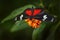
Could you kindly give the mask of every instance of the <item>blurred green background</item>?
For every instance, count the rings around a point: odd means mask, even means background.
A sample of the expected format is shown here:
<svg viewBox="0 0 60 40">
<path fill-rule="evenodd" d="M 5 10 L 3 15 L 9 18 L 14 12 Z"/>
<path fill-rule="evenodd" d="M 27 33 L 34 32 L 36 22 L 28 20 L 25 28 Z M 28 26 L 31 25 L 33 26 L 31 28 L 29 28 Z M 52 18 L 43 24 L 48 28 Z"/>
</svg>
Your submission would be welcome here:
<svg viewBox="0 0 60 40">
<path fill-rule="evenodd" d="M 40 5 L 50 12 L 50 14 L 55 15 L 58 17 L 56 18 L 57 21 L 55 23 L 52 23 L 50 24 L 50 23 L 44 28 L 44 30 L 42 30 L 42 32 L 40 34 L 37 34 L 35 35 L 36 37 L 33 37 L 34 39 L 33 40 L 60 40 L 60 0 L 0 0 L 0 22 L 2 21 L 4 18 L 11 14 L 10 13 L 16 9 L 24 6 L 30 4 L 37 6 L 37 7 L 40 7 Z M 10 29 L 15 22 L 12 20 L 6 21 L 5 23 L 2 24 L 0 23 L 0 40 L 32 40 L 32 33 L 33 33 L 34 29 L 30 28 L 30 27 L 26 28 L 22 30 L 16 31 L 16 32 L 10 32 Z M 44 4 L 42 5 L 42 4 Z M 37 36 L 36 35 L 37 35 Z"/>
</svg>

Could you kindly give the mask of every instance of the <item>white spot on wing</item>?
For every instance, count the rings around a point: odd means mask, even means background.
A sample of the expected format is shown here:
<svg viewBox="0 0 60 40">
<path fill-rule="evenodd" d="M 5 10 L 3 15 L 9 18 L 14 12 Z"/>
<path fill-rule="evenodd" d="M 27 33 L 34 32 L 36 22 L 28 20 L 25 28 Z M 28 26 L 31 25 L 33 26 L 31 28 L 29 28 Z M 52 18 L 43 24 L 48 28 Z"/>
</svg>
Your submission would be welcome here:
<svg viewBox="0 0 60 40">
<path fill-rule="evenodd" d="M 54 18 L 52 18 L 51 22 L 55 21 L 54 20 Z"/>
<path fill-rule="evenodd" d="M 23 16 L 22 14 L 20 17 L 20 20 L 22 20 Z"/>
<path fill-rule="evenodd" d="M 15 19 L 16 22 L 17 18 L 17 16 Z"/>
<path fill-rule="evenodd" d="M 47 15 L 44 15 L 42 20 L 45 21 L 47 19 Z"/>
</svg>

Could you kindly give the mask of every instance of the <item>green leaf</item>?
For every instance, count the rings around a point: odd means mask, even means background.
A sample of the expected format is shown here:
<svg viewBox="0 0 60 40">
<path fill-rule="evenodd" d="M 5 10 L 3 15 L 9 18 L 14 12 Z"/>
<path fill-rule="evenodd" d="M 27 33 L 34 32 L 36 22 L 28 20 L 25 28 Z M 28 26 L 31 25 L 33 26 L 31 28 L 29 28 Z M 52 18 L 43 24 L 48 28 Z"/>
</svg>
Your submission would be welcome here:
<svg viewBox="0 0 60 40">
<path fill-rule="evenodd" d="M 38 28 L 34 29 L 32 36 L 32 40 L 37 40 L 37 39 L 39 35 L 41 40 L 42 35 L 41 37 L 42 32 L 46 26 L 47 25 L 43 22 L 40 26 L 40 28 Z"/>
<path fill-rule="evenodd" d="M 13 32 L 20 30 L 22 30 L 28 27 L 27 23 L 23 20 L 21 21 L 17 21 L 12 27 L 10 31 Z"/>
<path fill-rule="evenodd" d="M 43 2 L 42 2 L 38 5 L 43 8 L 44 8 Z"/>
<path fill-rule="evenodd" d="M 13 19 L 13 18 L 22 13 L 23 13 L 23 12 L 25 9 L 34 7 L 35 9 L 35 6 L 33 5 L 26 5 L 26 6 L 19 8 L 15 10 L 8 16 L 1 21 L 1 23 L 4 23 L 5 21 Z"/>
<path fill-rule="evenodd" d="M 52 26 L 52 28 L 50 30 L 50 34 L 47 39 L 48 40 L 55 40 L 55 37 L 54 39 L 55 35 L 54 37 L 56 31 L 60 24 L 60 20 L 57 24 L 57 25 Z"/>
</svg>

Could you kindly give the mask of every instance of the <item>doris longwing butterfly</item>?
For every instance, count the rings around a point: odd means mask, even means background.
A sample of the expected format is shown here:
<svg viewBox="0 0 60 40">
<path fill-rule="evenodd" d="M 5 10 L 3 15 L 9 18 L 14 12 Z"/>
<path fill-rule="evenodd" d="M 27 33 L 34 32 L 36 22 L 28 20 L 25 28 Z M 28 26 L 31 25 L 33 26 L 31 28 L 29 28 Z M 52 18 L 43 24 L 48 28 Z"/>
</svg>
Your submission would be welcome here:
<svg viewBox="0 0 60 40">
<path fill-rule="evenodd" d="M 54 22 L 55 20 L 54 16 L 52 16 L 47 13 L 41 8 L 26 8 L 28 9 L 24 10 L 25 11 L 21 14 L 17 16 L 16 15 L 15 21 L 18 20 L 24 20 L 25 18 L 25 20 L 29 25 L 30 26 L 34 28 L 38 28 L 42 21 L 50 22 Z"/>
</svg>

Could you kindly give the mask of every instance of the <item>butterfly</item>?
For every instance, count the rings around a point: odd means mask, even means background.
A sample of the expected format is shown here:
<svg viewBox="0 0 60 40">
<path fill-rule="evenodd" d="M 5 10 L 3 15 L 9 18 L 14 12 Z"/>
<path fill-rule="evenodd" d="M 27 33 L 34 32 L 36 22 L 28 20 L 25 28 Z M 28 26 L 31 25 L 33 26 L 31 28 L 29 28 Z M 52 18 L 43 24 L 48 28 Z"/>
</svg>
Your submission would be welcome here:
<svg viewBox="0 0 60 40">
<path fill-rule="evenodd" d="M 37 28 L 38 24 L 39 23 L 41 23 L 43 21 L 50 22 L 54 22 L 55 21 L 55 17 L 51 15 L 44 11 L 44 9 L 40 8 L 26 8 L 28 9 L 24 10 L 25 11 L 21 14 L 17 16 L 16 15 L 15 21 L 19 20 L 23 20 L 26 19 L 27 20 L 29 25 L 31 26 L 32 25 L 36 25 L 31 27 Z M 35 20 L 35 24 L 34 22 Z M 37 21 L 38 23 L 36 23 Z M 29 20 L 29 21 L 28 22 L 28 20 Z M 38 22 L 38 21 L 39 21 L 40 22 Z"/>
</svg>

